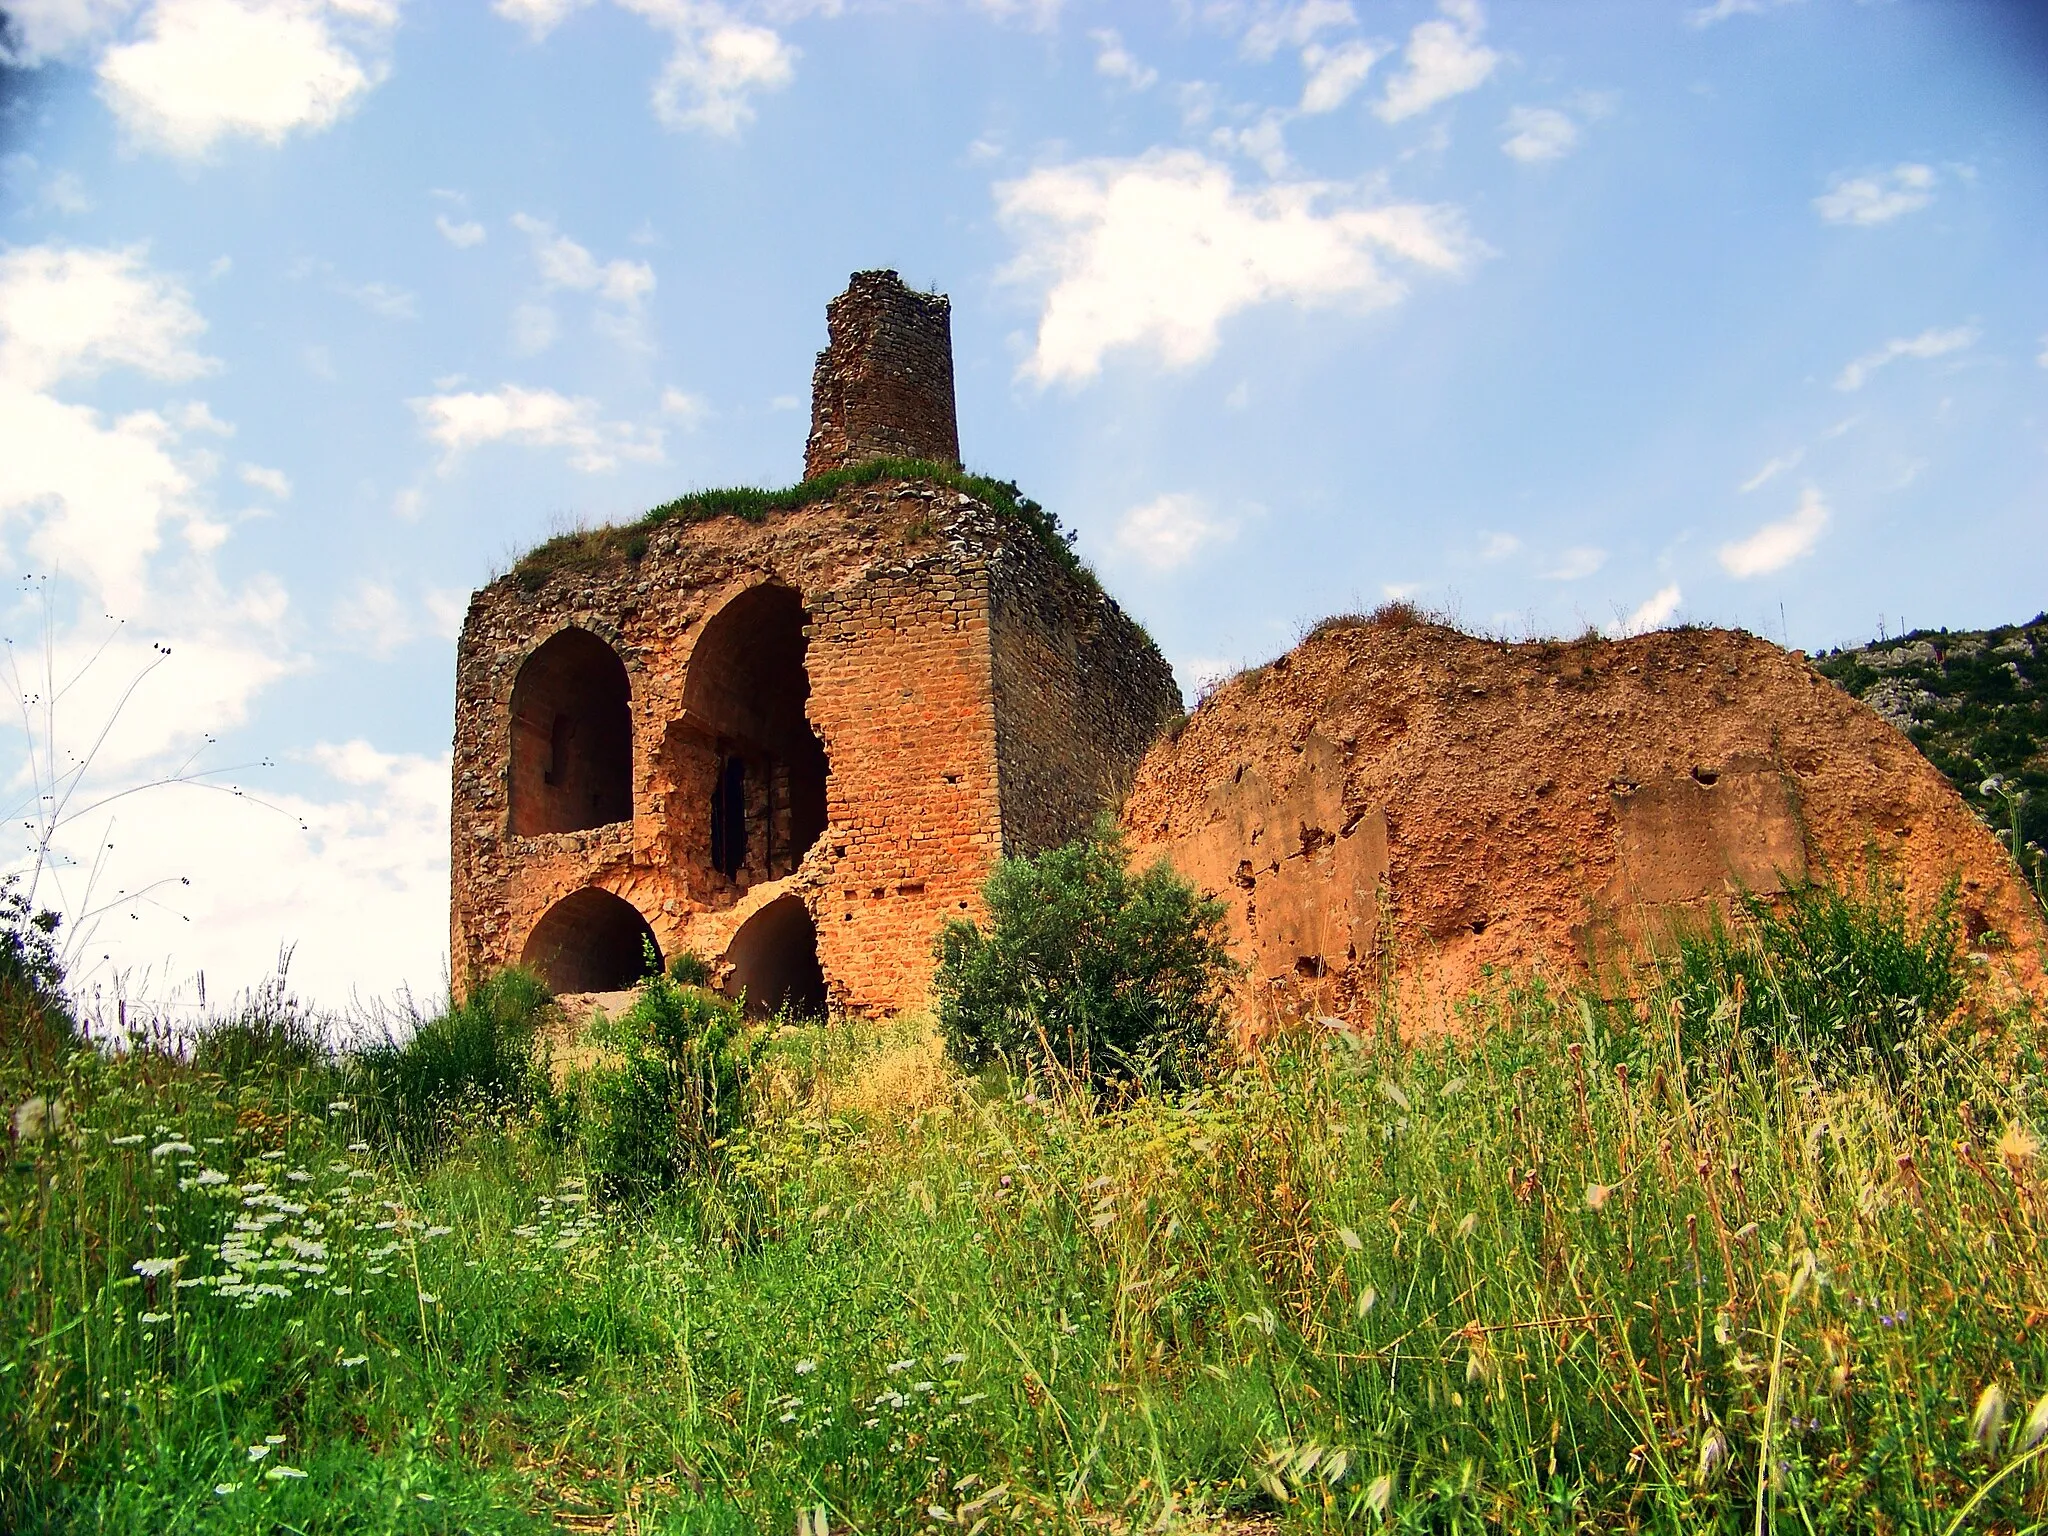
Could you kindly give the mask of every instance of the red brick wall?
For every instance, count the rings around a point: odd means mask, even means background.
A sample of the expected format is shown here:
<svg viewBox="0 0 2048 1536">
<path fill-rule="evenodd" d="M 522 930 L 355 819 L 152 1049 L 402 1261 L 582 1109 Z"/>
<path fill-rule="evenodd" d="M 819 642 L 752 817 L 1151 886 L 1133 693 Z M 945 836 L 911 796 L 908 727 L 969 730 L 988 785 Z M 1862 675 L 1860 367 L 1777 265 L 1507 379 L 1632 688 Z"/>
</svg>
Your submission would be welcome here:
<svg viewBox="0 0 2048 1536">
<path fill-rule="evenodd" d="M 814 374 L 812 431 L 806 448 L 805 471 L 808 477 L 877 458 L 919 458 L 957 466 L 959 453 L 950 335 L 950 302 L 944 295 L 919 293 L 907 288 L 892 270 L 855 273 L 847 290 L 827 306 L 829 346 L 818 357 Z"/>
</svg>

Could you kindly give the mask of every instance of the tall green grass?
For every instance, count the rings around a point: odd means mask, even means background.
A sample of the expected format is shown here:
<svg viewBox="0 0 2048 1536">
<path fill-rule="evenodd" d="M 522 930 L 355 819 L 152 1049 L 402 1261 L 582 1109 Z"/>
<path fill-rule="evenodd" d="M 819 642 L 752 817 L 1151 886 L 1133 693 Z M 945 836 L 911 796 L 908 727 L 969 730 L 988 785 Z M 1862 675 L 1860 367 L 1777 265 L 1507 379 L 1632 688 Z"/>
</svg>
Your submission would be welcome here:
<svg viewBox="0 0 2048 1536">
<path fill-rule="evenodd" d="M 518 1113 L 469 1121 L 429 1166 L 380 1136 L 361 1097 L 334 1097 L 331 1068 L 230 1078 L 160 1058 L 74 1053 L 58 1071 L 8 1069 L 7 1092 L 64 1098 L 74 1133 L 21 1142 L 0 1180 L 0 1527 L 25 1531 L 818 1531 L 999 1530 L 1180 1529 L 1222 1512 L 1300 1530 L 2030 1530 L 2048 1496 L 2032 1447 L 2047 1428 L 2045 1074 L 2029 1020 L 1928 1020 L 1974 1031 L 1968 1052 L 1915 1051 L 1892 1077 L 1851 1073 L 1739 1030 L 1699 1042 L 1672 983 L 1625 1007 L 1530 987 L 1473 998 L 1459 1038 L 1411 1044 L 1320 1031 L 1278 1041 L 1203 1092 L 1108 1110 L 1053 1083 L 1003 1098 L 958 1088 L 936 1108 L 851 1115 L 848 1086 L 887 1067 L 867 1026 L 818 1025 L 777 1041 L 800 1092 L 729 1137 L 718 1164 L 655 1207 L 594 1208 L 584 1165 Z"/>
</svg>

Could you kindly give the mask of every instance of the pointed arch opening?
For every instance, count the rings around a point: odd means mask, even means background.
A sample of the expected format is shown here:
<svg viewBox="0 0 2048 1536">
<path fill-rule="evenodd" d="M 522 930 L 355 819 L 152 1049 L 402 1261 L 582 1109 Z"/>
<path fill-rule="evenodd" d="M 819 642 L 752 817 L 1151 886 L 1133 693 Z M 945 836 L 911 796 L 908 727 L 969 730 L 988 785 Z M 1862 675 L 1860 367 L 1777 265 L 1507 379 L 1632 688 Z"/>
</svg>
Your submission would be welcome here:
<svg viewBox="0 0 2048 1536">
<path fill-rule="evenodd" d="M 520 963 L 537 973 L 555 994 L 615 991 L 630 988 L 662 965 L 659 946 L 648 923 L 633 905 L 612 893 L 593 887 L 575 892 L 551 907 L 535 926 L 524 947 Z"/>
<path fill-rule="evenodd" d="M 808 719 L 807 618 L 800 595 L 792 588 L 768 582 L 737 595 L 706 623 L 690 655 L 681 718 L 670 727 L 665 745 L 670 833 L 680 862 L 698 872 L 708 900 L 729 900 L 759 881 L 791 875 L 825 829 L 829 766 L 823 744 Z"/>
<path fill-rule="evenodd" d="M 629 679 L 623 661 L 606 641 L 582 628 L 567 628 L 553 636 L 531 654 L 521 668 L 512 693 L 509 790 L 511 831 L 522 836 L 587 829 L 630 819 L 632 812 L 632 729 Z"/>
<path fill-rule="evenodd" d="M 800 898 L 790 894 L 773 901 L 747 920 L 729 944 L 724 957 L 732 967 L 723 987 L 730 997 L 743 998 L 749 1017 L 768 1017 L 786 1009 L 794 1014 L 821 1015 L 827 1010 L 827 991 L 818 954 L 816 930 L 810 913 Z"/>
</svg>

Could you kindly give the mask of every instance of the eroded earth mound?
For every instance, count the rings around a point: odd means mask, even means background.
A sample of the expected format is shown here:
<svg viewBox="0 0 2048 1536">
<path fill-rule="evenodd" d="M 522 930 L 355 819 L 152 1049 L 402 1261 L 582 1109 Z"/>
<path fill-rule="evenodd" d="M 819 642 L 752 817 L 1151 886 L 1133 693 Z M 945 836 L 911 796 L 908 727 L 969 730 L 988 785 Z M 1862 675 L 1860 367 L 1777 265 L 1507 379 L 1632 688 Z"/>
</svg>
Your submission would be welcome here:
<svg viewBox="0 0 2048 1536">
<path fill-rule="evenodd" d="M 1767 894 L 1826 870 L 1855 878 L 1873 855 L 1887 864 L 1920 910 L 1956 875 L 1967 940 L 2008 981 L 2043 996 L 2048 931 L 2003 850 L 1941 775 L 1897 729 L 1818 675 L 1803 658 L 1743 632 L 1689 628 L 1628 639 L 1514 643 L 1475 638 L 1398 611 L 1374 619 L 1328 622 L 1287 656 L 1226 683 L 1148 755 L 1125 805 L 1124 826 L 1140 858 L 1161 854 L 1229 906 L 1254 1024 L 1316 1013 L 1369 1022 L 1386 987 L 1400 995 L 1408 1022 L 1438 1021 L 1492 970 L 1574 979 L 1745 890 Z"/>
</svg>

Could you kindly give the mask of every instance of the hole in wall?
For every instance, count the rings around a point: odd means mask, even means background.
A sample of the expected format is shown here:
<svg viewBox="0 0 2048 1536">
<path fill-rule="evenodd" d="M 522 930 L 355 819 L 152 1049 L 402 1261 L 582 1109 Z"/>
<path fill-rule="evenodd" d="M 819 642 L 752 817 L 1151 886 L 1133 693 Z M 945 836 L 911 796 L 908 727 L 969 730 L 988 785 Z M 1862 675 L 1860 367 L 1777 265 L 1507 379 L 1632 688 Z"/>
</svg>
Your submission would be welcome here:
<svg viewBox="0 0 2048 1536">
<path fill-rule="evenodd" d="M 632 987 L 650 971 L 650 949 L 653 968 L 661 965 L 660 949 L 648 924 L 636 908 L 615 894 L 593 887 L 575 892 L 550 908 L 535 926 L 522 951 L 521 964 L 536 972 L 554 993 L 614 991 Z"/>
<path fill-rule="evenodd" d="M 669 782 L 670 835 L 680 861 L 719 876 L 706 895 L 728 899 L 756 882 L 790 875 L 826 827 L 828 764 L 823 746 L 805 714 L 810 687 L 806 665 L 805 614 L 800 595 L 790 587 L 764 583 L 733 598 L 706 623 L 690 656 L 681 719 L 669 728 L 663 765 Z"/>
<path fill-rule="evenodd" d="M 743 997 L 749 1017 L 767 1017 L 785 1009 L 798 1014 L 823 1014 L 827 998 L 812 916 L 799 898 L 790 894 L 773 901 L 746 921 L 727 947 L 724 958 L 732 968 L 722 988 L 732 997 Z"/>
<path fill-rule="evenodd" d="M 512 833 L 524 836 L 591 828 L 630 819 L 632 812 L 632 732 L 629 679 L 623 661 L 608 643 L 586 629 L 568 628 L 551 637 L 526 659 L 516 680 L 511 699 L 509 796 Z"/>
</svg>

